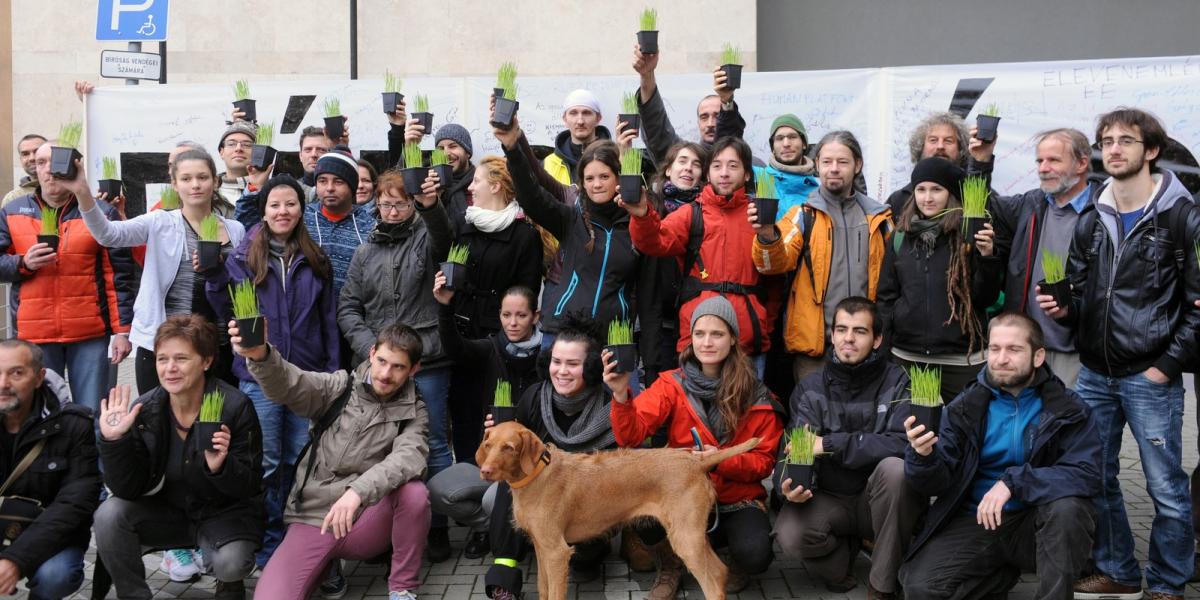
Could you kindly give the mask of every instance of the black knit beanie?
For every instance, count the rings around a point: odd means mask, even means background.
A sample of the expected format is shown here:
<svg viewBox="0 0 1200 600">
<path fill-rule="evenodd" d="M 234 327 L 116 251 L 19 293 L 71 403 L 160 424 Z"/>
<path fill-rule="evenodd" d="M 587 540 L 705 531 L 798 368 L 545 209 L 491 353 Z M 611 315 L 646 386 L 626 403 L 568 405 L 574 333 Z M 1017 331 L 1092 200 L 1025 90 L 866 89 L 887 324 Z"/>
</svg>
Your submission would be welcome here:
<svg viewBox="0 0 1200 600">
<path fill-rule="evenodd" d="M 940 157 L 931 157 L 922 160 L 914 166 L 911 176 L 910 183 L 913 187 L 922 182 L 933 182 L 943 187 L 956 197 L 961 197 L 961 185 L 965 175 L 964 171 L 952 162 Z"/>
<path fill-rule="evenodd" d="M 288 174 L 281 174 L 270 178 L 258 193 L 257 204 L 260 216 L 265 216 L 265 206 L 271 191 L 276 188 L 286 186 L 292 188 L 297 194 L 299 201 L 302 215 L 303 214 L 305 202 L 305 194 L 298 181 Z"/>
</svg>

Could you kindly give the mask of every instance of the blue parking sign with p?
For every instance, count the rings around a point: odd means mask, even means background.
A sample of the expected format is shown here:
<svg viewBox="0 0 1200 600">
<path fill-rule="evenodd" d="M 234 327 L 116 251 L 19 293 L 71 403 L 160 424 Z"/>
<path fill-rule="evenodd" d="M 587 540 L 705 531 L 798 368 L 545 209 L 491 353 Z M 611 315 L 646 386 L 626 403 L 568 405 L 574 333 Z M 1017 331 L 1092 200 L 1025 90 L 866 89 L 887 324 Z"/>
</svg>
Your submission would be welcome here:
<svg viewBox="0 0 1200 600">
<path fill-rule="evenodd" d="M 98 0 L 98 13 L 96 31 L 96 41 L 165 41 L 167 30 L 168 0 Z"/>
</svg>

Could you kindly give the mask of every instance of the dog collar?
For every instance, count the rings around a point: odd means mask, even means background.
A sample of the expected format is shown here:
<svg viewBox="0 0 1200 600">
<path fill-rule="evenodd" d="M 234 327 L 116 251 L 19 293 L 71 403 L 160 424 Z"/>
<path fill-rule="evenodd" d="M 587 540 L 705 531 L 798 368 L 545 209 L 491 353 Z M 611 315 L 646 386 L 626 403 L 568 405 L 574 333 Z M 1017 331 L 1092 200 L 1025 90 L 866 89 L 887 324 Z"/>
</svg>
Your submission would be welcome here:
<svg viewBox="0 0 1200 600">
<path fill-rule="evenodd" d="M 551 456 L 548 449 L 543 449 L 533 471 L 521 480 L 509 483 L 511 489 L 519 489 L 526 486 L 530 483 L 550 464 Z"/>
</svg>

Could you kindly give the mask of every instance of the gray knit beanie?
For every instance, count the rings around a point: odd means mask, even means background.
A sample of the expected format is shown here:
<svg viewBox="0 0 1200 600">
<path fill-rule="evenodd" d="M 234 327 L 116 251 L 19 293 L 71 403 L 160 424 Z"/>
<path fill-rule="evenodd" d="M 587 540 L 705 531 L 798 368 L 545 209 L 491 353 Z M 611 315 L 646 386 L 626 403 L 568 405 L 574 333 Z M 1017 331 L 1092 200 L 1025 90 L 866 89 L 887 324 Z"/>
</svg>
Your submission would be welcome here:
<svg viewBox="0 0 1200 600">
<path fill-rule="evenodd" d="M 717 294 L 701 302 L 693 311 L 690 322 L 690 328 L 694 329 L 699 318 L 711 315 L 722 319 L 730 328 L 734 338 L 740 337 L 737 315 L 733 306 L 729 300 Z"/>
<path fill-rule="evenodd" d="M 435 135 L 435 144 L 447 139 L 453 141 L 466 150 L 469 157 L 473 155 L 473 147 L 469 132 L 461 125 L 453 123 L 448 123 L 439 128 Z"/>
</svg>

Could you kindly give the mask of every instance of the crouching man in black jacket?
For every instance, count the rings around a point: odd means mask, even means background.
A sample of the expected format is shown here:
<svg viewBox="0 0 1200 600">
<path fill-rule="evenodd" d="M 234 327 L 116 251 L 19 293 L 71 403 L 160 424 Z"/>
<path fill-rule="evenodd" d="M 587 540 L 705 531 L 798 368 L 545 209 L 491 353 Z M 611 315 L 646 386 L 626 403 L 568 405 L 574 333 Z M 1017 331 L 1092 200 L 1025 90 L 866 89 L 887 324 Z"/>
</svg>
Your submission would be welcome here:
<svg viewBox="0 0 1200 600">
<path fill-rule="evenodd" d="M 791 427 L 809 426 L 819 437 L 816 445 L 818 490 L 807 490 L 786 479 L 780 487 L 786 501 L 779 514 L 774 532 L 785 554 L 802 559 L 808 571 L 824 580 L 831 591 L 847 591 L 856 585 L 851 571 L 863 539 L 874 540 L 868 599 L 897 598 L 897 573 L 925 503 L 925 498 L 905 481 L 903 457 L 907 444 L 903 422 L 909 413 L 907 402 L 909 381 L 905 371 L 878 350 L 882 342 L 881 319 L 875 304 L 864 297 L 849 297 L 837 304 L 832 332 L 832 355 L 821 371 L 799 382 L 790 399 Z"/>
<path fill-rule="evenodd" d="M 1096 424 L 1087 405 L 1046 367 L 1042 330 L 1028 316 L 1006 312 L 990 322 L 987 366 L 978 379 L 944 408 L 939 432 L 928 432 L 910 416 L 905 422 L 910 447 L 906 451 L 906 473 L 912 485 L 937 498 L 900 574 L 906 597 L 926 600 L 999 597 L 1016 584 L 1022 570 L 1038 573 L 1037 599 L 1072 599 L 1074 581 L 1088 565 L 1096 520 L 1091 498 L 1100 491 L 1101 444 Z"/>
<path fill-rule="evenodd" d="M 58 378 L 48 378 L 42 363 L 42 351 L 38 346 L 21 340 L 0 340 L 0 411 L 4 426 L 0 430 L 0 477 L 7 481 L 26 456 L 33 456 L 32 461 L 15 479 L 4 484 L 3 496 L 18 496 L 38 501 L 43 510 L 33 522 L 21 527 L 10 521 L 2 522 L 0 558 L 0 595 L 14 595 L 19 580 L 26 578 L 31 600 L 64 598 L 75 592 L 84 581 L 83 557 L 88 545 L 93 512 L 99 502 L 100 478 L 91 409 L 71 403 L 66 385 Z"/>
</svg>

